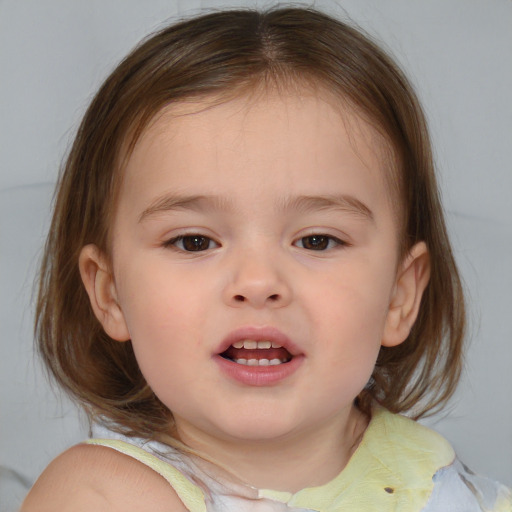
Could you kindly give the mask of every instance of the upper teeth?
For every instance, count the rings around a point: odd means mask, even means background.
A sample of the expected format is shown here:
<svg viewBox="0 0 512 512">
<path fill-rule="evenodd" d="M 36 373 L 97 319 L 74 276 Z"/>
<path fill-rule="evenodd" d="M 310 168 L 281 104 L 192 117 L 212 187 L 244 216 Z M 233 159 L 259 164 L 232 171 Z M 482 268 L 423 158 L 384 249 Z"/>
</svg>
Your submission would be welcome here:
<svg viewBox="0 0 512 512">
<path fill-rule="evenodd" d="M 251 350 L 258 349 L 262 349 L 279 348 L 283 347 L 279 343 L 271 341 L 265 341 L 245 340 L 236 342 L 231 345 L 237 349 L 242 349 L 242 348 Z"/>
</svg>

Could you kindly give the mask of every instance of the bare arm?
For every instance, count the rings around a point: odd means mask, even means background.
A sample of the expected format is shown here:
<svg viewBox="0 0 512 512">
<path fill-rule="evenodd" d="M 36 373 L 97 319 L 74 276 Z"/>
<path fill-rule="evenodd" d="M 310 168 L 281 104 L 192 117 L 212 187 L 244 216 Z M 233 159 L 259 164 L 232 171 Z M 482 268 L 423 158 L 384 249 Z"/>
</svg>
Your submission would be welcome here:
<svg viewBox="0 0 512 512">
<path fill-rule="evenodd" d="M 24 501 L 20 512 L 89 512 L 93 510 L 97 512 L 183 512 L 187 511 L 175 492 L 165 479 L 149 468 L 132 458 L 105 447 L 86 445 L 77 445 L 56 458 L 41 475 Z"/>
</svg>

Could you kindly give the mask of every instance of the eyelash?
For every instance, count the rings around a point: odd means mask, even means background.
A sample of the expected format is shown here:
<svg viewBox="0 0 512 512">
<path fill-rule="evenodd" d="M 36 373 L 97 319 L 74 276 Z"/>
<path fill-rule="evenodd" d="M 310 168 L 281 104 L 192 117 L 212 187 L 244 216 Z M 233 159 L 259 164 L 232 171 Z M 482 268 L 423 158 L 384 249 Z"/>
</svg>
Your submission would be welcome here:
<svg viewBox="0 0 512 512">
<path fill-rule="evenodd" d="M 184 252 L 201 252 L 205 251 L 209 249 L 215 248 L 221 246 L 219 244 L 209 237 L 203 235 L 197 234 L 185 234 L 173 238 L 169 240 L 164 243 L 164 247 L 171 247 Z M 189 242 L 195 243 L 200 242 L 208 244 L 206 247 L 199 246 L 195 248 L 187 249 L 185 245 Z M 213 243 L 214 247 L 210 247 Z"/>
<path fill-rule="evenodd" d="M 198 234 L 185 234 L 173 238 L 163 243 L 164 247 L 171 247 L 184 252 L 202 252 L 221 246 L 209 237 Z M 294 241 L 293 245 L 300 248 L 312 251 L 322 252 L 339 247 L 347 246 L 348 244 L 336 237 L 324 234 L 318 234 L 314 233 L 300 238 Z M 194 244 L 187 248 L 188 243 Z M 305 244 L 311 246 L 306 248 Z"/>
<path fill-rule="evenodd" d="M 294 242 L 294 246 L 295 245 L 300 242 L 302 245 L 297 247 L 308 250 L 321 252 L 340 247 L 347 246 L 348 244 L 340 239 L 336 237 L 330 235 L 319 233 L 315 233 L 300 238 Z M 317 245 L 315 248 L 311 247 L 305 247 L 304 244 L 306 240 L 309 245 Z"/>
</svg>

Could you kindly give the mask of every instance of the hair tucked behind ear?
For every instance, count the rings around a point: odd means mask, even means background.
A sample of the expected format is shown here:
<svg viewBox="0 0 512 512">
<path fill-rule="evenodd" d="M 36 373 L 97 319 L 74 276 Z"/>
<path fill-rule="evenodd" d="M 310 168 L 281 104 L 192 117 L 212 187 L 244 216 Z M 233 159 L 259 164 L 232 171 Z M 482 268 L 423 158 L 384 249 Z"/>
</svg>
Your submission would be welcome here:
<svg viewBox="0 0 512 512">
<path fill-rule="evenodd" d="M 42 357 L 55 378 L 94 416 L 113 423 L 129 434 L 168 440 L 172 429 L 172 415 L 148 387 L 136 363 L 130 341 L 121 344 L 107 337 L 93 313 L 79 275 L 78 260 L 81 248 L 90 242 L 109 255 L 109 231 L 122 175 L 122 164 L 149 121 L 166 105 L 192 98 L 210 96 L 227 97 L 243 93 L 253 87 L 314 85 L 349 104 L 382 134 L 393 153 L 389 181 L 396 199 L 402 234 L 402 257 L 417 242 L 426 241 L 431 260 L 431 280 L 425 293 L 418 318 L 407 341 L 396 347 L 382 349 L 371 381 L 359 398 L 360 407 L 367 410 L 374 399 L 394 411 L 410 411 L 417 417 L 447 402 L 459 379 L 464 328 L 464 302 L 460 281 L 447 235 L 434 172 L 430 144 L 424 116 L 411 86 L 395 65 L 373 42 L 351 27 L 312 9 L 284 8 L 267 11 L 237 10 L 212 13 L 173 25 L 148 38 L 119 64 L 95 96 L 81 124 L 59 180 L 53 217 L 42 263 L 36 317 L 36 332 Z"/>
</svg>

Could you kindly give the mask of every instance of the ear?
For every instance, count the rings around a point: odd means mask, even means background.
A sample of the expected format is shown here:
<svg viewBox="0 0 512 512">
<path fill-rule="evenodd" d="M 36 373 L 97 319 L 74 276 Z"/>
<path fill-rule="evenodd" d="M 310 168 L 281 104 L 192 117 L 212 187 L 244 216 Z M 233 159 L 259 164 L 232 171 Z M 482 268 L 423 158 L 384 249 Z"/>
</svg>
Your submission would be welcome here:
<svg viewBox="0 0 512 512">
<path fill-rule="evenodd" d="M 91 244 L 83 247 L 80 254 L 79 261 L 79 267 L 82 280 L 88 294 L 94 314 L 102 325 L 106 333 L 113 339 L 119 341 L 128 341 L 130 337 L 123 313 L 117 301 L 117 294 L 113 275 L 107 256 L 96 246 Z"/>
<path fill-rule="evenodd" d="M 397 274 L 397 278 L 391 299 L 382 341 L 382 346 L 390 347 L 398 345 L 407 338 L 416 319 L 418 314 L 422 297 L 430 278 L 430 259 L 425 242 L 418 242 L 410 251 L 402 263 Z"/>
</svg>

